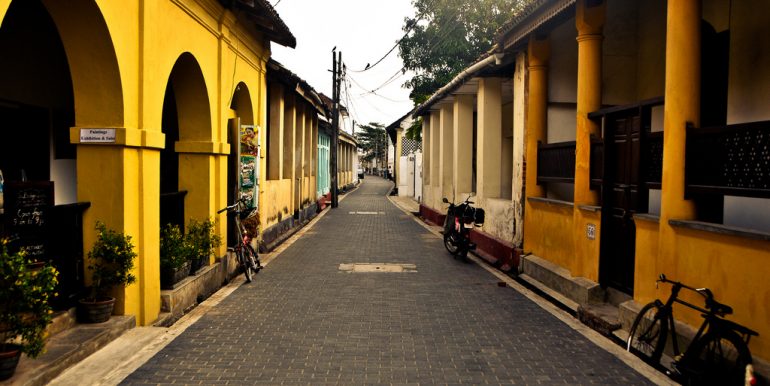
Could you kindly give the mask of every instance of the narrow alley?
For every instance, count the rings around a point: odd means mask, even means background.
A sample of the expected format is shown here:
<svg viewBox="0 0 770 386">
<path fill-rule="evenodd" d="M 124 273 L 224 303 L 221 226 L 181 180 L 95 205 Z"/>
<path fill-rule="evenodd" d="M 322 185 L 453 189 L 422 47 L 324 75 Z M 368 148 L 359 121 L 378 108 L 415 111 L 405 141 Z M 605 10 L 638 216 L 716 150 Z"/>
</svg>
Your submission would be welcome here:
<svg viewBox="0 0 770 386">
<path fill-rule="evenodd" d="M 498 279 L 477 264 L 455 260 L 445 251 L 440 239 L 390 202 L 386 196 L 392 185 L 388 180 L 367 176 L 361 185 L 267 266 L 251 284 L 244 284 L 122 382 L 128 385 L 161 384 L 584 384 L 647 384 L 651 382 L 617 358 L 599 347 L 511 287 L 498 285 Z M 340 264 L 377 263 L 414 264 L 417 272 L 350 273 L 340 270 Z"/>
</svg>

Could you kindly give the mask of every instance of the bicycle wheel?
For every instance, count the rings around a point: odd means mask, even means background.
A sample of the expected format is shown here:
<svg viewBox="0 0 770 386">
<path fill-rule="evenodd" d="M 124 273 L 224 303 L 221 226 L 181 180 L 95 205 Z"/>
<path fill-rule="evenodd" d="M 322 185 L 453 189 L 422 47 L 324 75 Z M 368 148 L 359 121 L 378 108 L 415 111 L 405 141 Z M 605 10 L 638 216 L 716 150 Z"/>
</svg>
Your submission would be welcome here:
<svg viewBox="0 0 770 386">
<path fill-rule="evenodd" d="M 258 253 L 249 245 L 247 245 L 247 260 L 250 265 L 254 274 L 259 273 L 262 267 L 260 262 Z"/>
<path fill-rule="evenodd" d="M 245 252 L 242 248 L 238 250 L 237 255 L 239 263 L 244 272 L 245 277 L 247 282 L 249 283 L 252 281 L 252 277 L 251 264 L 249 264 L 247 256 L 248 252 Z"/>
<path fill-rule="evenodd" d="M 700 339 L 692 344 L 680 361 L 675 364 L 677 370 L 686 377 L 689 384 L 696 385 L 704 384 L 725 385 L 744 385 L 746 366 L 752 363 L 752 358 L 748 347 L 738 334 L 732 331 L 708 332 Z"/>
<path fill-rule="evenodd" d="M 444 240 L 444 245 L 448 252 L 453 255 L 457 255 L 460 249 L 453 237 L 454 233 L 454 231 L 450 231 L 450 232 L 444 234 L 443 238 Z"/>
<path fill-rule="evenodd" d="M 643 359 L 644 361 L 653 365 L 658 365 L 664 349 L 668 332 L 668 325 L 665 320 L 665 315 L 661 314 L 661 306 L 654 301 L 644 306 L 633 322 L 627 342 L 627 351 L 631 352 Z"/>
</svg>

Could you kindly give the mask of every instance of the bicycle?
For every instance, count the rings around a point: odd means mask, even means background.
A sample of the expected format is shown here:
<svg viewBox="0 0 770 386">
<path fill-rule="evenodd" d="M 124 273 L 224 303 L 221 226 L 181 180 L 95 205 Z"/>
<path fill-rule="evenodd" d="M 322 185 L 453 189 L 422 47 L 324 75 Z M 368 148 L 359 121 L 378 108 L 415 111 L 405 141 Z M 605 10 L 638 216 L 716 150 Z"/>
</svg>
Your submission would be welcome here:
<svg viewBox="0 0 770 386">
<path fill-rule="evenodd" d="M 217 214 L 227 211 L 229 215 L 234 215 L 237 229 L 239 236 L 239 242 L 235 244 L 234 251 L 237 257 L 238 261 L 242 268 L 247 282 L 251 283 L 253 274 L 258 273 L 262 268 L 258 253 L 251 247 L 250 242 L 251 239 L 241 221 L 247 218 L 252 213 L 245 205 L 245 200 L 238 200 L 237 202 L 218 211 Z"/>
<path fill-rule="evenodd" d="M 756 382 L 753 374 L 752 359 L 748 346 L 750 338 L 759 334 L 748 328 L 723 318 L 733 312 L 730 306 L 717 302 L 709 288 L 693 288 L 679 282 L 669 280 L 662 273 L 656 283 L 668 283 L 672 285 L 671 294 L 665 304 L 657 299 L 643 307 L 633 322 L 627 342 L 627 350 L 639 356 L 653 366 L 661 367 L 660 363 L 670 330 L 674 356 L 673 371 L 668 371 L 669 376 L 676 380 L 690 384 L 702 384 L 729 385 Z M 678 303 L 702 313 L 704 320 L 692 341 L 684 352 L 680 351 L 673 315 L 673 303 Z M 677 298 L 682 288 L 694 291 L 705 298 L 705 309 Z"/>
</svg>

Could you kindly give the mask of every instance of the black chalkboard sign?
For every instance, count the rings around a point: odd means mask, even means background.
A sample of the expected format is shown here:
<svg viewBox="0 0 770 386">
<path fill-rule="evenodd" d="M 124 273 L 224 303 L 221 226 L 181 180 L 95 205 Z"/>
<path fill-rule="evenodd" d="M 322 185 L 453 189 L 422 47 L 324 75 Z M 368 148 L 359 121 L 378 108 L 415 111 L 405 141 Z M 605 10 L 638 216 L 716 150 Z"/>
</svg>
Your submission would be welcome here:
<svg viewBox="0 0 770 386">
<path fill-rule="evenodd" d="M 54 203 L 54 187 L 52 181 L 19 182 L 9 181 L 4 184 L 5 237 L 9 238 L 11 251 L 24 250 L 30 258 L 39 261 L 48 261 L 46 237 L 51 209 Z"/>
</svg>

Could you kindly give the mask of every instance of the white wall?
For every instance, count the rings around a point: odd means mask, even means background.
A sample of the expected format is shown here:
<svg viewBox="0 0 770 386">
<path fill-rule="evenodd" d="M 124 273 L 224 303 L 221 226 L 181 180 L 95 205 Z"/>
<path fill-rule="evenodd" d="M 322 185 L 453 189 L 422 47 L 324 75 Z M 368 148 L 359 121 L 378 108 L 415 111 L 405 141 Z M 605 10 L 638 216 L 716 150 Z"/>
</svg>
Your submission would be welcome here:
<svg viewBox="0 0 770 386">
<path fill-rule="evenodd" d="M 77 164 L 75 159 L 55 159 L 55 153 L 53 135 L 49 136 L 50 172 L 50 180 L 54 182 L 54 197 L 55 205 L 68 204 L 77 202 L 77 177 L 76 168 Z M 98 168 L 98 165 L 93 166 Z"/>
<path fill-rule="evenodd" d="M 547 142 L 551 143 L 575 140 L 576 136 L 577 67 L 578 53 L 576 38 L 577 34 L 574 17 L 552 30 L 551 35 L 551 56 L 548 69 L 548 98 L 549 104 L 547 112 Z"/>
<path fill-rule="evenodd" d="M 602 53 L 603 57 L 602 64 L 602 104 L 607 105 L 623 105 L 635 102 L 637 94 L 637 65 L 644 59 L 638 58 L 637 25 L 638 18 L 637 9 L 637 3 L 632 1 L 607 1 L 606 22 L 603 32 Z"/>
<path fill-rule="evenodd" d="M 637 100 L 644 100 L 664 95 L 665 79 L 666 11 L 668 3 L 664 0 L 646 0 L 637 2 L 639 22 L 637 24 L 638 56 L 637 79 Z"/>
<path fill-rule="evenodd" d="M 770 109 L 768 105 L 770 97 L 770 26 L 766 18 L 770 11 L 770 3 L 763 1 L 733 1 L 729 10 L 730 46 L 727 124 L 770 120 Z M 724 224 L 763 231 L 770 232 L 770 200 L 764 199 L 733 197 L 727 196 L 724 203 Z M 718 16 L 713 16 L 712 21 L 717 30 L 722 27 Z M 705 5 L 710 2 L 704 2 L 704 14 L 710 7 Z M 715 10 L 712 14 L 719 15 Z"/>
</svg>

